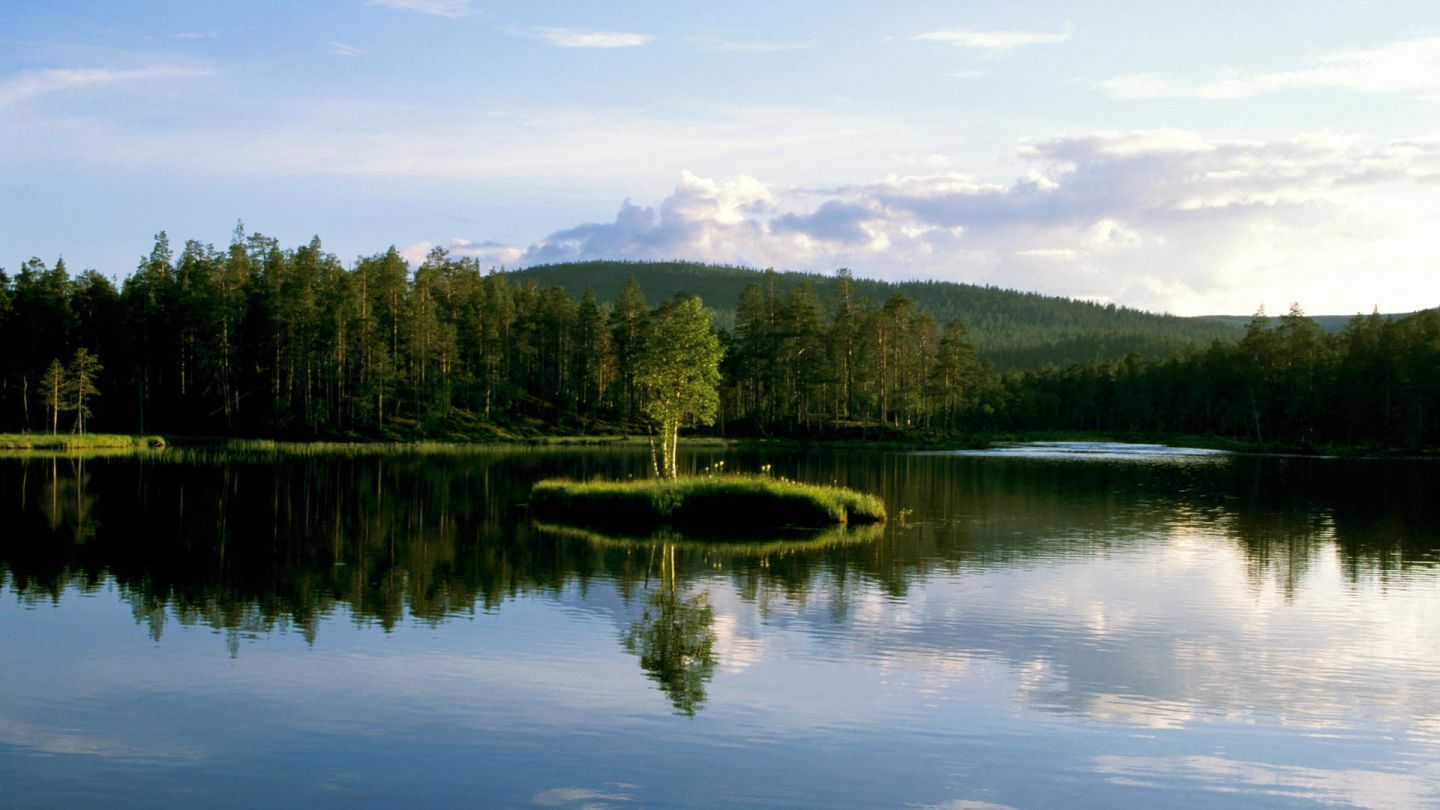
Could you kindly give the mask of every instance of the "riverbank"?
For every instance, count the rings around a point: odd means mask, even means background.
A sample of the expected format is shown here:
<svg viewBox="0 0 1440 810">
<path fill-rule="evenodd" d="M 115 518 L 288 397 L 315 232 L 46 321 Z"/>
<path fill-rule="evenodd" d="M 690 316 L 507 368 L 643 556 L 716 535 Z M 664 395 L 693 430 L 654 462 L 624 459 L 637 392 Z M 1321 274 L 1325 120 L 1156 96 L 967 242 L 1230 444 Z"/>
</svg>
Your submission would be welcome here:
<svg viewBox="0 0 1440 810">
<path fill-rule="evenodd" d="M 1362 445 L 1264 443 L 1230 437 L 1198 434 L 1173 434 L 1141 432 L 1028 431 L 1008 434 L 984 434 L 982 448 L 1004 443 L 1064 441 L 1069 442 L 1113 442 L 1157 444 L 1173 447 L 1219 450 L 1236 454 L 1318 457 L 1409 459 L 1440 459 L 1440 448 L 1427 448 Z"/>
<path fill-rule="evenodd" d="M 555 435 L 551 434 L 491 435 L 469 439 L 417 440 L 352 439 L 334 440 L 228 438 L 209 436 L 103 434 L 0 434 L 0 451 L 56 453 L 147 451 L 164 448 L 199 448 L 240 452 L 267 452 L 288 455 L 450 454 L 478 452 L 495 448 L 649 448 L 651 437 L 631 434 Z M 718 448 L 900 452 L 923 450 L 987 449 L 999 444 L 1056 441 L 1149 443 L 1257 455 L 1331 456 L 1351 458 L 1440 458 L 1440 448 L 1410 448 L 1361 445 L 1293 445 L 1256 442 L 1214 435 L 1068 431 L 982 432 L 963 435 L 892 431 L 882 436 L 833 438 L 685 436 L 680 441 L 685 449 Z"/>
<path fill-rule="evenodd" d="M 166 438 L 156 435 L 96 434 L 0 434 L 0 450 L 76 451 L 102 449 L 143 449 L 163 447 L 167 445 Z"/>
</svg>

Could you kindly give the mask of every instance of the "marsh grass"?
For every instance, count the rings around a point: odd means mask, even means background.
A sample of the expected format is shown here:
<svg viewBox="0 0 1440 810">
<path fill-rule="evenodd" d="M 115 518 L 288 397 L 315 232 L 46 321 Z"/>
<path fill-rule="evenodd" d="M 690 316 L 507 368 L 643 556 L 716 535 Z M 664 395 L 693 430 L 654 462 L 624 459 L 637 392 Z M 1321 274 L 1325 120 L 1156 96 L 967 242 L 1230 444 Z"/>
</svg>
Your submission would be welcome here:
<svg viewBox="0 0 1440 810">
<path fill-rule="evenodd" d="M 0 449 L 15 450 L 68 451 L 102 449 L 143 449 L 164 447 L 166 443 L 163 437 L 155 436 L 112 434 L 0 434 Z"/>
<path fill-rule="evenodd" d="M 567 479 L 545 479 L 532 488 L 530 507 L 536 517 L 565 524 L 642 530 L 666 526 L 691 534 L 724 535 L 755 535 L 787 530 L 822 528 L 839 524 L 857 525 L 883 522 L 886 518 L 884 504 L 878 497 L 835 486 L 818 485 L 761 476 L 727 474 L 683 477 L 672 480 L 605 481 L 578 482 Z"/>
</svg>

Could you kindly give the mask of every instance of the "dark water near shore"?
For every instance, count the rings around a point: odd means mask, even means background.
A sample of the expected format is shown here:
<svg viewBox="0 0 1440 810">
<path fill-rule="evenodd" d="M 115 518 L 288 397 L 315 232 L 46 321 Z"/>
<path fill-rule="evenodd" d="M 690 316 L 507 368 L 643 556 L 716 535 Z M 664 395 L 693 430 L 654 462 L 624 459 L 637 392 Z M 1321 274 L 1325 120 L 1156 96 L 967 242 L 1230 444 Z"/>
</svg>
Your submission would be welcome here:
<svg viewBox="0 0 1440 810">
<path fill-rule="evenodd" d="M 1440 464 L 1243 457 L 1101 448 L 1029 448 L 1010 454 L 758 453 L 691 450 L 685 463 L 835 482 L 883 494 L 893 521 L 875 533 L 839 532 L 815 541 L 727 545 L 601 537 L 533 525 L 521 505 L 539 476 L 643 475 L 650 461 L 642 451 L 517 449 L 453 455 L 229 456 L 167 451 L 137 457 L 0 459 L 0 806 L 432 806 L 639 807 L 739 805 L 986 808 L 1079 807 L 1440 807 Z"/>
</svg>

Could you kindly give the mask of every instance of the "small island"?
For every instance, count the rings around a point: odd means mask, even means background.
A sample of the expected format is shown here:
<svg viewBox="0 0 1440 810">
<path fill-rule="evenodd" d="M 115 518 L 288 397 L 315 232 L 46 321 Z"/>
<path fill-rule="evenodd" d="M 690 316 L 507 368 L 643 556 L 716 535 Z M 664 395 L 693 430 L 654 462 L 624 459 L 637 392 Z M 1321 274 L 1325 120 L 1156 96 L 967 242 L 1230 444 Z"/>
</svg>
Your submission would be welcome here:
<svg viewBox="0 0 1440 810">
<path fill-rule="evenodd" d="M 698 297 L 681 297 L 659 309 L 653 331 L 636 358 L 636 381 L 643 398 L 642 411 L 659 430 L 659 447 L 652 441 L 653 480 L 579 482 L 565 479 L 542 480 L 532 488 L 530 507 L 535 517 L 576 525 L 652 529 L 664 526 L 686 532 L 769 533 L 885 521 L 886 514 L 882 499 L 840 487 L 807 484 L 780 478 L 726 474 L 680 476 L 676 459 L 680 425 L 692 422 L 713 424 L 718 410 L 719 363 L 724 352 L 709 317 Z"/>
<path fill-rule="evenodd" d="M 765 477 L 728 474 L 713 476 L 690 476 L 662 479 L 580 482 L 564 479 L 541 480 L 532 490 L 530 508 L 534 517 L 572 525 L 600 526 L 644 530 L 666 526 L 689 533 L 727 532 L 737 534 L 815 529 L 842 524 L 853 525 L 878 523 L 886 520 L 886 510 L 880 498 L 838 486 L 818 485 Z"/>
</svg>

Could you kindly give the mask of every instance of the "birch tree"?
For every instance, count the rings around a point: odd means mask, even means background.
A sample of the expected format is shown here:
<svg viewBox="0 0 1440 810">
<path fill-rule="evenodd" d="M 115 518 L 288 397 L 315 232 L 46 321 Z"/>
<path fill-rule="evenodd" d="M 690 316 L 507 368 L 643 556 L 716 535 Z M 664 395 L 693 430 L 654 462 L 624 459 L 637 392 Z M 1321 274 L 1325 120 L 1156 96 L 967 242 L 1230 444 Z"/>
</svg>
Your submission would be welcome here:
<svg viewBox="0 0 1440 810">
<path fill-rule="evenodd" d="M 713 424 L 718 413 L 719 402 L 718 387 L 721 379 L 719 365 L 723 351 L 708 314 L 697 296 L 669 302 L 657 312 L 653 329 L 636 358 L 634 372 L 637 387 L 643 392 L 642 412 L 659 427 L 661 460 L 657 467 L 658 474 L 671 479 L 678 477 L 676 458 L 679 428 L 688 424 Z"/>
</svg>

